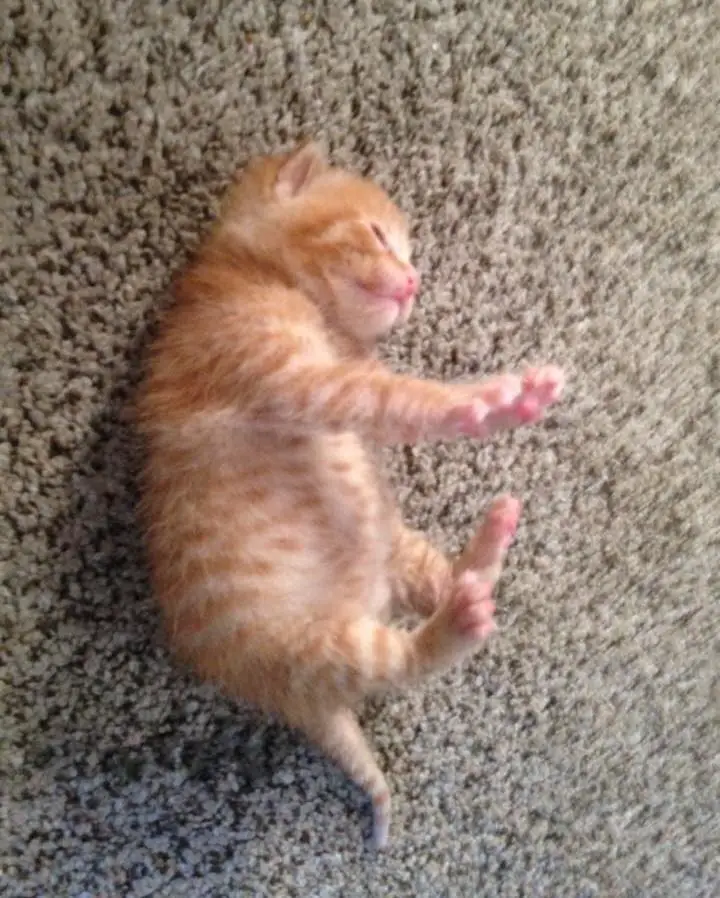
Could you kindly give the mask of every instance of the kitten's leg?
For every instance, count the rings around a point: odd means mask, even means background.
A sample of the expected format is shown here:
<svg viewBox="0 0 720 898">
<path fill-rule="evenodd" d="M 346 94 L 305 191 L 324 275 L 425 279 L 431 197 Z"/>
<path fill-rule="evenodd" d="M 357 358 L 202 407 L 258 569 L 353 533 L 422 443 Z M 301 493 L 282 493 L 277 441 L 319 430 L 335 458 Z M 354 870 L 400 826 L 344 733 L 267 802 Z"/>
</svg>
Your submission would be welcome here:
<svg viewBox="0 0 720 898">
<path fill-rule="evenodd" d="M 371 619 L 324 624 L 316 639 L 311 638 L 305 647 L 306 657 L 321 682 L 305 682 L 306 692 L 320 697 L 328 684 L 321 681 L 329 674 L 335 682 L 329 693 L 335 697 L 344 693 L 350 703 L 373 690 L 406 683 L 421 675 L 442 668 L 477 646 L 493 630 L 492 615 L 495 607 L 489 597 L 491 584 L 482 584 L 473 573 L 460 575 L 449 599 L 427 623 L 411 633 L 384 626 Z M 370 795 L 373 808 L 373 841 L 379 849 L 387 845 L 391 800 L 386 780 L 376 761 L 353 712 L 348 708 L 333 707 L 317 706 L 312 712 L 295 710 L 286 715 L 292 724 L 305 732 L 310 739 L 340 765 L 353 780 Z M 324 654 L 330 660 L 331 672 L 322 663 L 318 672 L 317 653 Z M 306 700 L 300 706 L 307 708 Z"/>
<path fill-rule="evenodd" d="M 399 518 L 393 523 L 391 556 L 389 562 L 389 571 L 393 604 L 396 611 L 408 609 L 424 616 L 430 616 L 447 594 L 453 579 L 453 569 L 450 560 L 439 550 L 428 541 L 424 534 L 408 527 Z"/>
<path fill-rule="evenodd" d="M 544 409 L 559 398 L 563 384 L 562 371 L 550 366 L 529 372 L 524 378 L 510 374 L 501 374 L 474 384 L 450 384 L 397 375 L 379 363 L 370 361 L 318 364 L 298 359 L 295 346 L 278 340 L 251 347 L 253 352 L 245 352 L 241 368 L 233 368 L 228 361 L 216 368 L 215 375 L 207 387 L 220 400 L 235 406 L 239 396 L 245 413 L 252 416 L 254 425 L 287 428 L 291 430 L 353 430 L 385 445 L 462 437 L 486 438 L 499 429 L 518 425 L 537 418 Z"/>
<path fill-rule="evenodd" d="M 306 682 L 304 691 L 320 697 L 327 688 L 326 676 L 335 681 L 329 693 L 335 697 L 344 694 L 350 704 L 370 692 L 406 684 L 419 676 L 444 668 L 479 645 L 495 629 L 491 618 L 495 607 L 489 597 L 491 586 L 480 582 L 475 574 L 468 572 L 460 576 L 448 600 L 428 622 L 411 633 L 385 626 L 367 618 L 347 622 L 326 622 L 305 645 L 305 659 L 313 670 L 313 682 Z M 304 731 L 313 742 L 339 764 L 355 782 L 369 794 L 374 809 L 373 840 L 380 849 L 387 843 L 390 817 L 390 793 L 385 779 L 368 745 L 355 716 L 349 708 L 333 708 L 320 706 L 310 714 L 306 711 L 299 718 L 297 710 L 286 715 L 291 723 Z M 319 653 L 331 664 L 317 664 Z"/>
<path fill-rule="evenodd" d="M 460 557 L 453 564 L 419 532 L 406 527 L 398 517 L 394 523 L 393 536 L 393 549 L 390 561 L 390 570 L 393 601 L 400 607 L 408 607 L 422 615 L 430 615 L 446 597 L 453 581 L 465 570 L 473 570 L 481 579 L 494 584 L 499 578 L 505 554 L 516 530 L 520 512 L 520 503 L 512 497 L 504 496 L 495 500 Z"/>
<path fill-rule="evenodd" d="M 445 599 L 426 622 L 411 631 L 385 625 L 370 617 L 322 620 L 313 626 L 302 646 L 296 646 L 299 669 L 307 671 L 306 689 L 312 694 L 322 684 L 333 683 L 332 688 L 347 698 L 349 704 L 368 693 L 406 685 L 436 671 L 441 670 L 471 651 L 494 629 L 491 593 L 517 522 L 519 503 L 508 497 L 496 501 L 483 524 L 459 560 Z"/>
<path fill-rule="evenodd" d="M 369 694 L 409 685 L 427 676 L 445 669 L 474 649 L 494 630 L 493 615 L 495 608 L 491 598 L 492 583 L 481 581 L 473 571 L 465 571 L 452 585 L 447 599 L 427 621 L 412 631 L 385 625 L 370 616 L 341 621 L 327 620 L 316 626 L 304 645 L 300 664 L 309 674 L 304 685 L 305 691 L 310 694 L 318 693 L 331 682 L 333 693 L 341 695 L 351 704 Z"/>
<path fill-rule="evenodd" d="M 270 391 L 263 392 L 263 405 L 258 408 L 260 418 L 280 426 L 303 429 L 353 430 L 385 445 L 471 436 L 486 437 L 492 432 L 484 423 L 489 416 L 509 410 L 522 394 L 522 380 L 514 375 L 499 375 L 473 385 L 448 384 L 397 375 L 375 362 L 301 367 L 284 377 L 279 371 Z"/>
<path fill-rule="evenodd" d="M 494 605 L 490 597 L 493 582 L 480 580 L 481 574 L 496 578 L 513 530 L 512 517 L 516 522 L 520 504 L 510 498 L 497 501 L 458 563 L 460 572 L 448 588 L 448 597 L 429 620 L 412 632 L 386 626 L 370 618 L 320 622 L 307 634 L 303 646 L 295 645 L 299 671 L 306 670 L 305 683 L 299 674 L 293 684 L 306 695 L 320 696 L 328 691 L 333 698 L 328 704 L 294 721 L 310 738 L 342 767 L 371 797 L 374 815 L 373 841 L 381 848 L 387 843 L 390 814 L 390 795 L 387 785 L 354 715 L 348 708 L 337 708 L 336 701 L 340 695 L 350 704 L 371 692 L 408 684 L 422 676 L 441 670 L 476 649 L 493 630 Z M 481 573 L 462 566 L 477 565 Z M 298 705 L 307 708 L 306 699 Z"/>
<path fill-rule="evenodd" d="M 354 713 L 348 707 L 331 710 L 320 710 L 313 719 L 304 721 L 301 726 L 311 740 L 342 768 L 352 780 L 370 796 L 373 810 L 373 842 L 377 848 L 385 847 L 388 840 L 391 806 L 390 792 L 386 781 L 368 744 Z"/>
<path fill-rule="evenodd" d="M 510 496 L 497 499 L 466 549 L 454 565 L 444 600 L 425 623 L 411 631 L 385 625 L 372 617 L 332 618 L 314 622 L 305 632 L 305 638 L 293 646 L 297 669 L 306 673 L 297 683 L 309 695 L 330 684 L 332 693 L 343 695 L 350 703 L 369 692 L 401 686 L 444 667 L 476 646 L 494 627 L 492 618 L 494 610 L 491 594 L 518 522 L 520 503 Z M 469 632 L 467 627 L 468 615 L 476 621 L 477 627 Z"/>
</svg>

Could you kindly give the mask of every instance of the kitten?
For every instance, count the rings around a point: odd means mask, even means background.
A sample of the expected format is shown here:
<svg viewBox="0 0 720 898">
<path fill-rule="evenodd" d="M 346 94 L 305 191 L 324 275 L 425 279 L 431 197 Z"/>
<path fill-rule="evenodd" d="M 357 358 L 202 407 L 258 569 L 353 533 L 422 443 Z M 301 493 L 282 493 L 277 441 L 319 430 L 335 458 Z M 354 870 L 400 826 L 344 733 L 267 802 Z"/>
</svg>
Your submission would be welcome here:
<svg viewBox="0 0 720 898">
<path fill-rule="evenodd" d="M 403 215 L 375 184 L 330 166 L 317 146 L 308 142 L 290 153 L 253 160 L 234 180 L 212 233 L 175 285 L 176 300 L 155 343 L 138 406 L 138 420 L 148 445 L 143 502 L 155 590 L 163 608 L 172 646 L 199 674 L 303 731 L 369 793 L 374 811 L 374 840 L 379 847 L 387 842 L 390 813 L 389 789 L 353 712 L 364 695 L 415 682 L 473 652 L 494 629 L 491 592 L 520 516 L 517 499 L 497 498 L 462 556 L 453 563 L 402 522 L 376 471 L 369 446 L 461 437 L 484 438 L 498 430 L 537 420 L 562 391 L 563 374 L 553 366 L 531 369 L 523 376 L 501 375 L 473 385 L 446 384 L 395 375 L 373 357 L 375 342 L 410 313 L 418 286 Z M 413 609 L 426 619 L 409 633 L 387 623 L 397 609 Z"/>
</svg>

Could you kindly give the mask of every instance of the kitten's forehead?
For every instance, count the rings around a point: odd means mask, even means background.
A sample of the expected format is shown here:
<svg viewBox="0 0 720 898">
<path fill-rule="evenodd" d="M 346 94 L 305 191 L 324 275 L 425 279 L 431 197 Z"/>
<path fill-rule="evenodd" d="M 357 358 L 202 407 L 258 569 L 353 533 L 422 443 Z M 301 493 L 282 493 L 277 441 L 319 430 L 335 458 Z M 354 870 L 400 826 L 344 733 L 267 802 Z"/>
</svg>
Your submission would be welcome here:
<svg viewBox="0 0 720 898">
<path fill-rule="evenodd" d="M 335 209 L 340 216 L 342 210 L 375 215 L 388 219 L 397 219 L 398 223 L 402 224 L 404 217 L 385 191 L 375 183 L 340 169 L 329 169 L 313 186 L 308 196 L 323 203 L 328 209 Z"/>
<path fill-rule="evenodd" d="M 407 220 L 404 214 L 383 189 L 373 182 L 337 170 L 328 174 L 321 189 L 334 208 L 338 219 L 352 218 L 380 228 L 397 257 L 407 262 L 410 253 L 409 228 Z"/>
<path fill-rule="evenodd" d="M 358 211 L 374 218 L 388 227 L 401 231 L 407 231 L 407 222 L 405 216 L 384 190 L 378 185 L 368 180 L 345 175 L 344 180 L 346 186 L 348 202 L 356 206 Z"/>
</svg>

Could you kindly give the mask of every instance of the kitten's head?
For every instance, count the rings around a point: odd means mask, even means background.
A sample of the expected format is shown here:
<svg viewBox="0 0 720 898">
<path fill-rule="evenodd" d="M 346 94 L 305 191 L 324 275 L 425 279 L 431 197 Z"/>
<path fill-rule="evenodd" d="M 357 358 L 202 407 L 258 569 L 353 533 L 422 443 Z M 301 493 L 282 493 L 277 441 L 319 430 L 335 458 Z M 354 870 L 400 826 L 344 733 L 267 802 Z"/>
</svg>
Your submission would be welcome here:
<svg viewBox="0 0 720 898">
<path fill-rule="evenodd" d="M 316 143 L 306 143 L 289 154 L 254 159 L 238 176 L 226 207 L 226 219 L 252 246 L 255 253 L 266 254 L 276 267 L 280 263 L 293 280 L 334 318 L 342 328 L 363 340 L 374 340 L 408 317 L 419 285 L 419 275 L 410 263 L 410 245 L 406 219 L 382 189 L 371 182 L 330 166 Z"/>
</svg>

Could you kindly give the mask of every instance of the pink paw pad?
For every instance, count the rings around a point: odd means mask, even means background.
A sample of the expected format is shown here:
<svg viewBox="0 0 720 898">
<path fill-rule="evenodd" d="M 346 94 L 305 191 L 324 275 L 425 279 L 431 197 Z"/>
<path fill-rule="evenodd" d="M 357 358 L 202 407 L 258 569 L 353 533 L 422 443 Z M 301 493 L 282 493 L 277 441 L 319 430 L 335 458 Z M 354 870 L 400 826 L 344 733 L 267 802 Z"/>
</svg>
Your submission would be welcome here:
<svg viewBox="0 0 720 898">
<path fill-rule="evenodd" d="M 533 423 L 541 417 L 543 409 L 542 406 L 535 397 L 529 396 L 519 400 L 516 406 L 516 412 L 518 416 L 523 423 Z"/>
<path fill-rule="evenodd" d="M 476 640 L 484 639 L 494 631 L 495 627 L 493 616 L 496 606 L 490 597 L 492 584 L 481 581 L 473 572 L 465 572 L 458 581 L 455 593 L 451 601 L 451 623 L 456 632 L 465 638 Z"/>
</svg>

